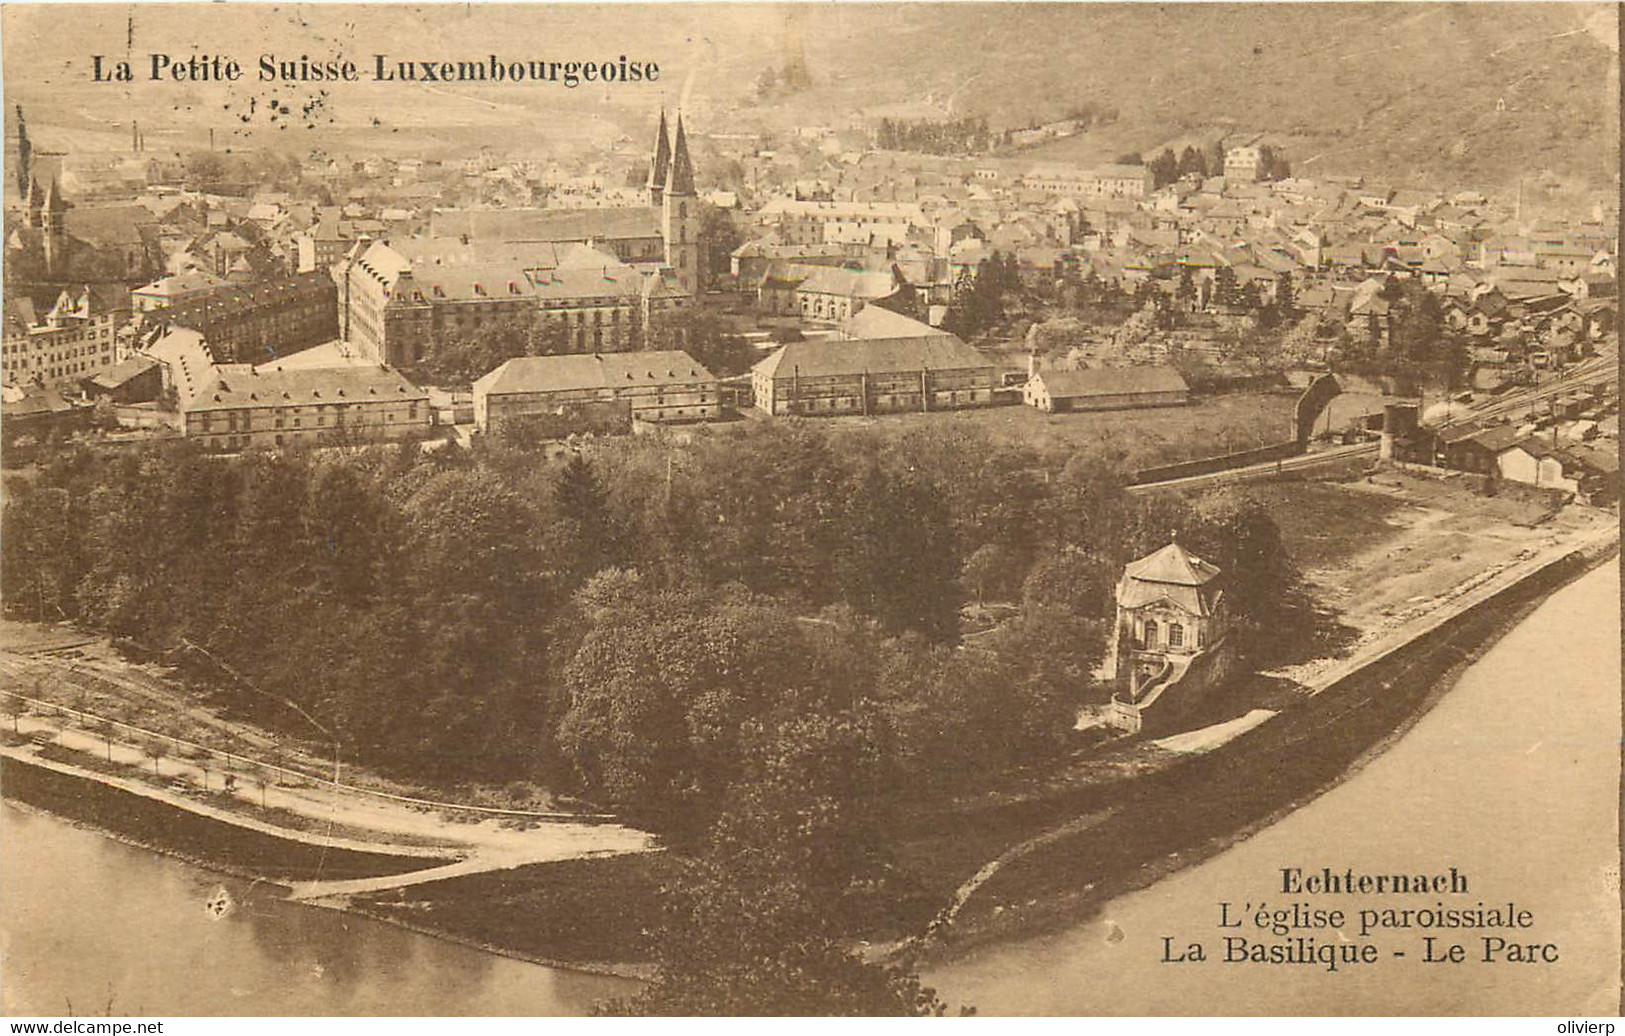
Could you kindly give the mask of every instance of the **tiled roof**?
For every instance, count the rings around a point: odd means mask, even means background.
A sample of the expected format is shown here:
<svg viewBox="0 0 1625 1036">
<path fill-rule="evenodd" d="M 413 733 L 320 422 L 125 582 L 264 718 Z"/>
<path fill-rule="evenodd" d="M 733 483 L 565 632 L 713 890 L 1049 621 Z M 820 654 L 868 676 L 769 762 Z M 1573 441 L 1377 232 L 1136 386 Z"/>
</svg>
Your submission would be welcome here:
<svg viewBox="0 0 1625 1036">
<path fill-rule="evenodd" d="M 757 364 L 754 370 L 777 380 L 798 377 L 835 376 L 860 373 L 892 373 L 922 370 L 952 370 L 992 368 L 992 361 L 950 333 L 918 337 L 850 340 L 830 339 L 790 343 Z"/>
<path fill-rule="evenodd" d="M 715 381 L 714 375 L 685 352 L 676 350 L 522 357 L 511 359 L 475 382 L 475 389 L 491 394 L 498 394 L 616 388 L 640 385 L 692 384 L 697 381 Z"/>
<path fill-rule="evenodd" d="M 1037 375 L 1052 398 L 1069 398 L 1188 391 L 1188 385 L 1178 372 L 1170 367 L 1110 367 L 1082 370 L 1050 371 L 1041 372 Z"/>
<path fill-rule="evenodd" d="M 582 210 L 514 209 L 468 210 L 438 210 L 431 215 L 429 236 L 459 238 L 466 236 L 475 241 L 539 242 L 548 241 L 585 241 L 589 239 L 653 238 L 661 236 L 661 212 L 652 208 L 607 208 Z"/>
<path fill-rule="evenodd" d="M 283 370 L 273 367 L 247 367 L 221 374 L 212 388 L 201 392 L 185 409 L 190 412 L 254 406 L 293 406 L 344 403 L 377 402 L 384 399 L 409 400 L 427 400 L 427 393 L 408 382 L 399 372 L 387 367 L 353 367 Z"/>
<path fill-rule="evenodd" d="M 1198 615 L 1211 615 L 1221 596 L 1221 591 L 1210 585 L 1220 574 L 1220 569 L 1190 554 L 1178 542 L 1171 542 L 1159 550 L 1126 566 L 1117 593 L 1119 606 L 1126 608 L 1135 608 L 1165 599 L 1188 612 Z"/>
</svg>

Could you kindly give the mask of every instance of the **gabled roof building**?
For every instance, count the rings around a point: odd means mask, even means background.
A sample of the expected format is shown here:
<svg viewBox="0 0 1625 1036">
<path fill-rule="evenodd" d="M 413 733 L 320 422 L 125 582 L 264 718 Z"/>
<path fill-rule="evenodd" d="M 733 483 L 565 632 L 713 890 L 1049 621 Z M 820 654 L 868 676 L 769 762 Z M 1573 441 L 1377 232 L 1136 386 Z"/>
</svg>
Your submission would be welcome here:
<svg viewBox="0 0 1625 1036">
<path fill-rule="evenodd" d="M 933 333 L 909 337 L 857 339 L 828 339 L 790 343 L 754 366 L 751 377 L 755 407 L 773 415 L 840 415 L 939 410 L 989 406 L 998 378 L 994 362 L 952 334 Z"/>
</svg>

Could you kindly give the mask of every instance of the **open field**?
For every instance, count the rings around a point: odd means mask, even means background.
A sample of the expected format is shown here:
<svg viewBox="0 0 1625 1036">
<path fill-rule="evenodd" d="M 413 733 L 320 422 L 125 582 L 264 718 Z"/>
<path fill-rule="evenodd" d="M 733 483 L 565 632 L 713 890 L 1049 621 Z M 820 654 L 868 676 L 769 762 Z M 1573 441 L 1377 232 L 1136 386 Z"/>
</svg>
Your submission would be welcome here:
<svg viewBox="0 0 1625 1036">
<path fill-rule="evenodd" d="M 1366 635 L 1394 626 L 1411 613 L 1465 583 L 1568 536 L 1618 521 L 1610 512 L 1573 505 L 1560 508 L 1539 494 L 1510 491 L 1490 498 L 1474 492 L 1465 478 L 1416 476 L 1395 470 L 1347 482 L 1286 482 L 1249 485 L 1242 494 L 1267 506 L 1281 529 L 1288 552 L 1320 596 L 1320 603 L 1337 613 L 1340 621 Z"/>
</svg>

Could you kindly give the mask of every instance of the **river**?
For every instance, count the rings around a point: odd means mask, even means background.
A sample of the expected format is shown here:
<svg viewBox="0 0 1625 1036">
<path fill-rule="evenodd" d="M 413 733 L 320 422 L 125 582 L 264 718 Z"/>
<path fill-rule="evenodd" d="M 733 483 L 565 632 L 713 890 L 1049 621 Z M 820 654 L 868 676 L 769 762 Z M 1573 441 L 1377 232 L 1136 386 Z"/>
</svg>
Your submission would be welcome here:
<svg viewBox="0 0 1625 1036">
<path fill-rule="evenodd" d="M 1621 635 L 1618 567 L 1609 563 L 1558 591 L 1463 674 L 1456 686 L 1400 740 L 1336 788 L 1218 856 L 1107 904 L 1093 920 L 1055 933 L 989 947 L 923 975 L 950 1004 L 973 1003 L 982 1014 L 1083 1015 L 1421 1014 L 1612 1015 L 1618 1012 L 1621 934 L 1618 889 Z M 1557 963 L 1482 963 L 1478 933 L 1435 933 L 1467 947 L 1464 963 L 1422 963 L 1420 933 L 1382 939 L 1383 960 L 1331 973 L 1316 965 L 1221 963 L 1220 900 L 1284 907 L 1311 897 L 1279 895 L 1282 866 L 1322 867 L 1378 873 L 1433 873 L 1457 866 L 1470 880 L 1470 896 L 1382 897 L 1397 906 L 1466 905 L 1514 900 L 1535 915 L 1529 939 L 1557 943 Z M 1164 936 L 1173 936 L 1177 953 L 1192 941 L 1206 944 L 1206 963 L 1161 963 Z M 1324 896 L 1315 905 L 1356 909 L 1372 897 Z"/>
<path fill-rule="evenodd" d="M 1620 672 L 1619 570 L 1609 564 L 1558 592 L 1466 672 L 1455 688 L 1401 740 L 1341 785 L 1219 856 L 1107 904 L 1098 918 L 1052 935 L 994 946 L 924 975 L 951 1004 L 972 1003 L 984 1014 L 1612 1013 L 1617 1009 L 1620 937 L 1617 880 Z M 50 817 L 3 806 L 0 810 L 0 931 L 4 938 L 4 1007 L 7 1014 L 113 1013 L 131 1015 L 540 1015 L 585 1013 L 597 999 L 628 993 L 632 983 L 516 962 L 342 913 L 282 902 L 269 886 L 231 879 L 117 842 Z M 1531 935 L 1560 944 L 1557 964 L 1421 964 L 1418 955 L 1330 973 L 1310 965 L 1158 964 L 1164 935 L 1216 945 L 1217 901 L 1275 900 L 1280 866 L 1324 864 L 1379 873 L 1460 868 L 1471 880 L 1474 900 L 1516 900 L 1536 915 Z M 223 887 L 234 904 L 217 918 L 205 906 Z"/>
<path fill-rule="evenodd" d="M 449 1015 L 512 1016 L 585 1014 L 597 1000 L 630 993 L 633 983 L 520 962 L 340 912 L 286 902 L 268 885 L 229 878 L 119 842 L 60 820 L 5 804 L 0 806 L 0 933 L 4 969 L 3 1012 L 8 1015 L 234 1015 Z M 207 908 L 223 887 L 232 905 L 218 915 Z"/>
</svg>

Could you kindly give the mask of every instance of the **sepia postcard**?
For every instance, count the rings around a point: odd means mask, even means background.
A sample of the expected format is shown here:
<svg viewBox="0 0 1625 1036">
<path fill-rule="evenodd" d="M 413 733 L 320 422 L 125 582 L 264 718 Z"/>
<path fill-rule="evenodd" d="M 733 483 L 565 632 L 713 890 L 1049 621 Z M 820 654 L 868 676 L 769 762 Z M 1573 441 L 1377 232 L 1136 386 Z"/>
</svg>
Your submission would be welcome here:
<svg viewBox="0 0 1625 1036">
<path fill-rule="evenodd" d="M 72 1018 L 475 1016 L 1551 1016 L 1556 1032 L 1608 1034 L 1621 1006 L 1620 104 L 1618 7 L 1567 3 L 742 3 L 724 4 L 5 4 L 0 565 L 0 1012 L 73 1028 Z"/>
</svg>

